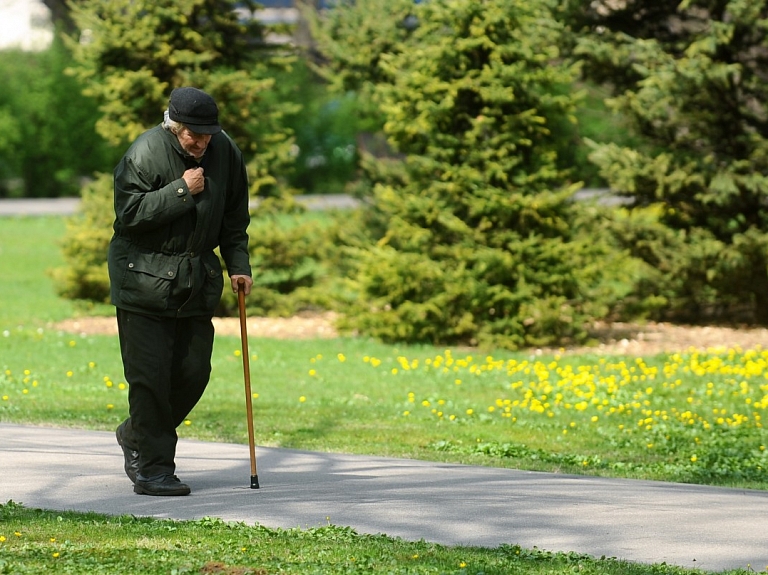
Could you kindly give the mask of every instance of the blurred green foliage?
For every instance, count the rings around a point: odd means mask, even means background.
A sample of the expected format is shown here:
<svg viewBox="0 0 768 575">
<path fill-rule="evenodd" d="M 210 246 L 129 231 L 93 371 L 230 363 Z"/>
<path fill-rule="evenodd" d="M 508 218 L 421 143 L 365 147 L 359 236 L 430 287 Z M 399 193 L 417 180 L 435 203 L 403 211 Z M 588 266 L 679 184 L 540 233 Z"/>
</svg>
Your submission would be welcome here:
<svg viewBox="0 0 768 575">
<path fill-rule="evenodd" d="M 285 116 L 285 124 L 294 136 L 293 154 L 295 161 L 286 172 L 285 177 L 291 187 L 305 194 L 328 194 L 345 193 L 347 185 L 356 178 L 357 166 L 357 135 L 366 126 L 360 116 L 360 97 L 353 92 L 337 93 L 331 90 L 325 82 L 320 79 L 305 59 L 300 59 L 288 71 L 280 73 L 276 76 L 275 90 L 286 100 L 297 104 L 297 112 Z"/>
<path fill-rule="evenodd" d="M 52 270 L 56 290 L 61 295 L 70 299 L 105 303 L 109 302 L 109 281 L 107 265 L 107 252 L 112 233 L 112 224 L 114 220 L 112 176 L 107 174 L 101 174 L 83 188 L 80 210 L 76 215 L 67 219 L 66 231 L 61 243 L 62 252 L 66 265 Z"/>
<path fill-rule="evenodd" d="M 655 272 L 644 280 L 642 289 L 664 300 L 654 317 L 691 322 L 722 320 L 768 323 L 768 159 L 768 85 L 764 71 L 768 62 L 768 1 L 732 0 L 716 3 L 703 0 L 663 3 L 646 0 L 631 0 L 612 10 L 602 10 L 573 1 L 580 25 L 575 51 L 589 77 L 611 89 L 608 105 L 628 120 L 637 137 L 633 142 L 595 141 L 591 159 L 614 190 L 630 199 L 631 215 L 619 222 L 621 244 L 649 265 Z"/>
<path fill-rule="evenodd" d="M 393 46 L 387 53 L 368 53 L 357 34 L 336 30 L 342 48 L 328 54 L 367 54 L 367 73 L 360 64 L 358 84 L 375 83 L 370 93 L 380 112 L 391 153 L 382 158 L 368 157 L 365 166 L 372 189 L 371 209 L 378 224 L 369 228 L 369 244 L 349 250 L 355 266 L 351 283 L 358 296 L 345 319 L 349 327 L 385 340 L 447 344 L 465 343 L 506 349 L 583 339 L 585 323 L 605 315 L 616 297 L 604 277 L 617 255 L 594 235 L 581 205 L 570 201 L 577 186 L 569 186 L 569 173 L 560 167 L 558 150 L 570 134 L 579 95 L 572 90 L 578 70 L 557 51 L 563 31 L 544 2 L 532 7 L 511 0 L 487 4 L 436 1 L 409 7 L 415 26 L 388 38 Z M 356 18 L 346 19 L 346 26 L 357 26 Z"/>
<path fill-rule="evenodd" d="M 23 197 L 45 197 L 76 196 L 82 184 L 81 180 L 115 161 L 118 156 L 95 131 L 98 112 L 93 100 L 83 95 L 79 82 L 65 73 L 72 56 L 60 41 L 55 41 L 50 48 L 41 52 L 28 52 L 16 49 L 0 51 L 0 75 L 5 79 L 0 94 L 0 196 Z"/>
</svg>

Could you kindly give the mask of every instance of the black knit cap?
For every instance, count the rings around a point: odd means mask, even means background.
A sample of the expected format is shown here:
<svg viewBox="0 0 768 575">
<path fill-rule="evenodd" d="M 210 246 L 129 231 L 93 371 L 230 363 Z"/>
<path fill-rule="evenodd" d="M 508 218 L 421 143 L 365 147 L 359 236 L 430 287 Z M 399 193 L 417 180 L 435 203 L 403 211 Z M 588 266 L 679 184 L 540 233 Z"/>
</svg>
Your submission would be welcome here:
<svg viewBox="0 0 768 575">
<path fill-rule="evenodd" d="M 218 122 L 218 108 L 213 98 L 203 91 L 193 87 L 181 87 L 175 89 L 171 92 L 168 111 L 170 119 L 185 125 L 193 132 L 201 134 L 214 134 L 221 131 L 221 127 Z"/>
</svg>

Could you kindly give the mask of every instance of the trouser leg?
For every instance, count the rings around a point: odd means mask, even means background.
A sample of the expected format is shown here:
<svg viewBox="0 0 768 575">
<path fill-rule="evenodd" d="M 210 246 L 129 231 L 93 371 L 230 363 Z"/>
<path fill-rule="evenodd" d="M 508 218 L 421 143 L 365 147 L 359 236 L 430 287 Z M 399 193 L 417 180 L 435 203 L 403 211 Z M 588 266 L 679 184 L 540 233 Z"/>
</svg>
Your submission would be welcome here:
<svg viewBox="0 0 768 575">
<path fill-rule="evenodd" d="M 203 394 L 210 375 L 210 360 L 213 343 L 213 328 L 209 318 L 165 318 L 117 310 L 121 350 L 126 380 L 129 385 L 129 420 L 124 427 L 125 434 L 130 434 L 130 442 L 139 450 L 139 469 L 142 476 L 149 477 L 165 473 L 175 473 L 176 427 L 188 414 Z"/>
<path fill-rule="evenodd" d="M 174 428 L 183 422 L 202 396 L 210 379 L 212 350 L 214 341 L 214 329 L 210 318 L 204 317 L 178 319 L 174 351 L 174 363 L 172 368 L 171 391 L 170 399 Z"/>
</svg>

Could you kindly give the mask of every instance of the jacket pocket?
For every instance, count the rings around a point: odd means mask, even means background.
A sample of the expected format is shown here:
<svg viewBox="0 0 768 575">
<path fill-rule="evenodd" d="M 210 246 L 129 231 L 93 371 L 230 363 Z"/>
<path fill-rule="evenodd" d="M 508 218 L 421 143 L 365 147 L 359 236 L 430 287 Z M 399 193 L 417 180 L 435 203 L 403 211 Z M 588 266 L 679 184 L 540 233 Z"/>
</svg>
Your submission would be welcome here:
<svg viewBox="0 0 768 575">
<path fill-rule="evenodd" d="M 120 293 L 120 300 L 124 305 L 156 312 L 166 310 L 174 282 L 177 278 L 180 258 L 161 254 L 132 251 L 126 261 L 126 268 Z"/>
<path fill-rule="evenodd" d="M 217 307 L 221 299 L 224 285 L 222 268 L 219 259 L 214 253 L 208 258 L 203 258 L 203 263 L 205 274 L 205 279 L 203 293 L 206 309 L 212 311 Z"/>
</svg>

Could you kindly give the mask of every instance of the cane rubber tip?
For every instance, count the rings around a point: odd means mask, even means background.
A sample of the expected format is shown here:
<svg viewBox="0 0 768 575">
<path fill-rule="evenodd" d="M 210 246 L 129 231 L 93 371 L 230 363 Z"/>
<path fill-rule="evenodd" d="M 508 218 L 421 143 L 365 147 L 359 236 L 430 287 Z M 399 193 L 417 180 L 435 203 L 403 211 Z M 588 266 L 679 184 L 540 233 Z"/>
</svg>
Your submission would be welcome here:
<svg viewBox="0 0 768 575">
<path fill-rule="evenodd" d="M 251 481 L 250 488 L 253 489 L 259 489 L 259 484 L 258 477 L 256 474 L 255 476 L 251 476 Z"/>
</svg>

